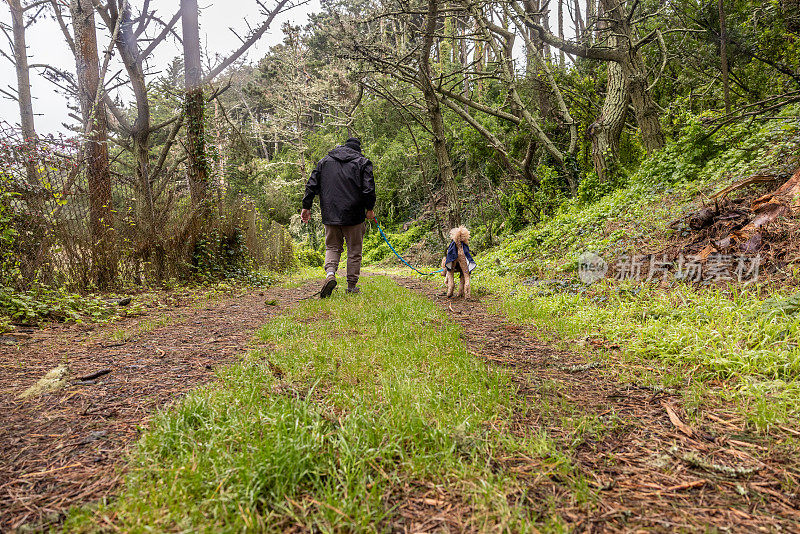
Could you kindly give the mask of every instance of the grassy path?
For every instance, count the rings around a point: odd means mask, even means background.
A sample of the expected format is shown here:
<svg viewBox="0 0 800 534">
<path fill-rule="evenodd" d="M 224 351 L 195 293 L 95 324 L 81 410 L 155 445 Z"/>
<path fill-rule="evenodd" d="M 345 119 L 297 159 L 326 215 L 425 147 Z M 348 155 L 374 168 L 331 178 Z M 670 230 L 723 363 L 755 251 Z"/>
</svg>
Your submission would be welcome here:
<svg viewBox="0 0 800 534">
<path fill-rule="evenodd" d="M 251 343 L 255 330 L 298 300 L 302 290 L 273 287 L 265 291 L 221 286 L 209 288 L 154 292 L 134 296 L 136 305 L 141 307 L 141 314 L 108 325 L 50 323 L 10 342 L 3 336 L 0 346 L 0 532 L 13 531 L 25 524 L 35 525 L 35 531 L 60 522 L 63 513 L 72 506 L 104 498 L 117 489 L 126 451 L 154 411 L 175 401 L 191 389 L 214 378 L 215 368 L 235 362 Z M 54 367 L 67 364 L 71 370 L 67 386 L 54 393 L 22 400 L 17 397 Z M 110 371 L 97 379 L 78 380 L 99 370 Z"/>
<path fill-rule="evenodd" d="M 332 531 L 409 530 L 485 530 L 501 526 L 519 532 L 537 520 L 533 509 L 523 505 L 527 492 L 514 473 L 498 468 L 504 458 L 535 455 L 548 446 L 537 430 L 526 436 L 511 431 L 515 413 L 519 408 L 510 375 L 470 355 L 459 338 L 460 329 L 425 297 L 417 296 L 383 277 L 366 280 L 361 296 L 305 301 L 288 313 L 269 322 L 257 335 L 262 347 L 251 352 L 242 362 L 219 372 L 219 381 L 187 396 L 180 405 L 156 418 L 136 449 L 120 497 L 110 505 L 73 516 L 68 529 L 92 528 L 108 523 L 125 531 L 164 530 L 286 531 L 291 529 Z M 561 459 L 552 459 L 553 469 L 561 470 Z"/>
<path fill-rule="evenodd" d="M 416 278 L 396 278 L 401 285 L 424 295 L 448 311 L 448 317 L 462 327 L 464 341 L 477 356 L 510 370 L 517 392 L 526 408 L 514 430 L 524 433 L 535 427 L 547 435 L 554 447 L 570 461 L 575 475 L 570 479 L 542 475 L 546 468 L 533 460 L 524 467 L 531 489 L 542 498 L 558 500 L 558 513 L 572 528 L 629 531 L 642 527 L 663 530 L 703 531 L 712 528 L 746 531 L 800 531 L 800 471 L 795 447 L 772 442 L 767 436 L 753 433 L 728 421 L 730 410 L 723 406 L 707 408 L 703 427 L 689 426 L 680 405 L 683 397 L 678 389 L 668 390 L 636 382 L 631 367 L 643 364 L 622 360 L 614 347 L 603 346 L 590 357 L 541 343 L 530 330 L 488 312 L 484 304 L 444 298 L 441 287 Z M 583 502 L 572 497 L 589 495 Z"/>
<path fill-rule="evenodd" d="M 177 406 L 157 416 L 133 452 L 119 496 L 108 504 L 79 510 L 68 519 L 67 530 L 182 531 L 562 531 L 706 530 L 713 529 L 792 531 L 798 528 L 796 464 L 756 437 L 724 426 L 693 429 L 684 424 L 678 398 L 614 379 L 612 357 L 606 366 L 539 342 L 524 329 L 488 312 L 482 303 L 442 299 L 440 288 L 416 279 L 368 277 L 362 296 L 305 301 L 273 319 L 257 333 L 257 347 L 238 363 L 217 371 L 218 380 L 190 393 Z"/>
</svg>

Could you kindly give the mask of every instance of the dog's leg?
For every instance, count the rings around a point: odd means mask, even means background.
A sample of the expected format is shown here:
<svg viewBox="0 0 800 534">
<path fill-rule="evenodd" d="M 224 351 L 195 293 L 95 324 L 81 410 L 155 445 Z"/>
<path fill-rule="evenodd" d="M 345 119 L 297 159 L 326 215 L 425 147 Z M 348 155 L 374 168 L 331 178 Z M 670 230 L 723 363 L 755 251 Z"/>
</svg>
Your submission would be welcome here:
<svg viewBox="0 0 800 534">
<path fill-rule="evenodd" d="M 447 278 L 448 272 L 446 268 L 446 257 L 443 257 L 441 262 L 441 266 L 442 276 L 444 277 L 446 286 L 447 286 Z"/>
<path fill-rule="evenodd" d="M 469 273 L 467 260 L 463 250 L 463 246 L 461 243 L 457 243 L 457 248 L 458 252 L 457 259 L 460 269 L 460 281 L 459 296 L 464 298 L 465 292 L 465 285 L 468 281 Z"/>
<path fill-rule="evenodd" d="M 464 284 L 465 296 L 467 300 L 471 299 L 471 293 L 470 274 L 467 272 L 466 274 L 462 274 L 462 283 Z"/>
<path fill-rule="evenodd" d="M 450 298 L 453 296 L 455 282 L 454 284 L 454 273 L 451 271 L 447 271 L 446 275 L 447 291 L 447 297 Z"/>
</svg>

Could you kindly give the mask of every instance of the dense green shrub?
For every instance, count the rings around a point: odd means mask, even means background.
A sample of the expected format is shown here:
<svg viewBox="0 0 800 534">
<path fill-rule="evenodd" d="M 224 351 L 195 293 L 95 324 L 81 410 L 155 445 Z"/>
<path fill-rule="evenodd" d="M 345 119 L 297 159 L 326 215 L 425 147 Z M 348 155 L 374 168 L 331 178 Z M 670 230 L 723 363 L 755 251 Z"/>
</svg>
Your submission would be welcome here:
<svg viewBox="0 0 800 534">
<path fill-rule="evenodd" d="M 11 202 L 14 195 L 7 189 L 8 179 L 6 175 L 0 173 L 0 284 L 6 283 L 13 275 L 15 268 L 15 263 L 12 253 L 16 237 L 16 232 L 12 223 L 12 217 Z"/>
<path fill-rule="evenodd" d="M 395 258 L 394 254 L 384 240 L 379 232 L 376 229 L 368 233 L 364 240 L 364 253 L 363 255 L 364 263 L 368 264 L 377 263 L 386 259 Z M 415 225 L 404 232 L 392 233 L 384 229 L 387 233 L 387 237 L 394 248 L 399 254 L 404 255 L 410 247 L 420 242 L 425 234 L 429 233 L 430 229 L 429 225 Z"/>
<path fill-rule="evenodd" d="M 240 229 L 234 229 L 230 232 L 224 234 L 218 229 L 214 229 L 196 242 L 192 256 L 192 269 L 197 276 L 217 279 L 226 278 L 228 274 L 246 267 L 248 262 L 248 253 Z"/>
<path fill-rule="evenodd" d="M 2 317 L 18 322 L 37 322 L 44 319 L 72 322 L 90 321 L 94 322 L 110 320 L 123 314 L 139 313 L 139 308 L 135 306 L 122 308 L 113 300 L 107 301 L 93 295 L 81 295 L 62 289 L 54 289 L 43 286 L 35 286 L 26 291 L 18 291 L 13 288 L 5 286 L 0 286 L 0 331 L 2 331 Z"/>
<path fill-rule="evenodd" d="M 304 245 L 296 248 L 295 253 L 298 262 L 301 266 L 314 267 L 322 267 L 324 262 L 324 255 L 318 251 L 305 244 Z"/>
</svg>

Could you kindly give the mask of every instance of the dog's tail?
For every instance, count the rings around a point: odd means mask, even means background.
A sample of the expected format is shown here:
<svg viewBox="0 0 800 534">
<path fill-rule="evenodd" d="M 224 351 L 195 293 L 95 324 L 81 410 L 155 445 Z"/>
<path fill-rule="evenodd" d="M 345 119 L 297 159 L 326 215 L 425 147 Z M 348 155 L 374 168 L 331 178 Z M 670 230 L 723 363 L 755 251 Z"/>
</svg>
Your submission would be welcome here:
<svg viewBox="0 0 800 534">
<path fill-rule="evenodd" d="M 469 244 L 470 237 L 470 233 L 468 229 L 464 226 L 460 226 L 450 230 L 450 236 L 453 241 L 457 244 Z"/>
</svg>

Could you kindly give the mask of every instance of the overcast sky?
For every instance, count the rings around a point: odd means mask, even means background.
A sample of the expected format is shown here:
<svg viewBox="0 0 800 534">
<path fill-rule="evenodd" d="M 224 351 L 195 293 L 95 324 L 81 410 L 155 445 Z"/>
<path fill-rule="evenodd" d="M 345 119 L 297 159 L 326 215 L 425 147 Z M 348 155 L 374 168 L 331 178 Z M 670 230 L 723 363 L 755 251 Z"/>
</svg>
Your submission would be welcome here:
<svg viewBox="0 0 800 534">
<path fill-rule="evenodd" d="M 258 6 L 254 0 L 200 0 L 201 46 L 212 56 L 236 49 L 240 42 L 229 28 L 233 27 L 239 35 L 244 36 L 248 31 L 247 21 L 254 28 L 262 21 Z M 27 34 L 29 64 L 49 64 L 70 72 L 75 72 L 75 63 L 58 25 L 51 17 L 42 17 L 40 21 L 29 28 Z M 65 98 L 56 92 L 52 84 L 41 77 L 36 69 L 31 70 L 31 83 L 37 132 L 42 134 L 63 132 L 62 122 L 74 122 L 69 118 Z M 271 28 L 248 53 L 247 60 L 254 61 L 263 56 L 269 47 L 282 41 L 281 25 L 288 20 L 295 24 L 305 25 L 309 14 L 320 10 L 319 0 L 310 0 L 305 4 L 284 13 L 273 21 Z M 182 54 L 181 44 L 170 38 L 160 45 L 150 63 L 150 70 L 160 70 L 173 58 Z M 2 98 L 0 102 L 0 119 L 13 124 L 19 123 L 19 111 L 17 102 Z M 16 89 L 16 77 L 13 65 L 4 58 L 0 58 L 0 84 L 5 90 L 9 84 Z M 151 0 L 151 5 L 163 19 L 169 19 L 179 7 L 179 0 Z M 102 52 L 108 46 L 110 35 L 97 16 L 98 30 L 98 46 Z M 10 24 L 10 16 L 6 2 L 1 2 L 0 7 L 0 21 Z M 10 54 L 9 42 L 0 34 L 0 47 Z M 135 14 L 143 0 L 131 0 Z M 120 66 L 113 63 L 109 68 L 109 74 L 113 74 Z M 268 0 L 264 3 L 269 6 L 275 3 Z"/>
<path fill-rule="evenodd" d="M 216 55 L 226 55 L 237 48 L 240 42 L 230 28 L 242 37 L 248 33 L 248 24 L 255 28 L 263 18 L 255 0 L 200 0 L 201 48 L 212 58 Z M 29 64 L 46 64 L 74 73 L 76 65 L 57 23 L 50 15 L 42 17 L 27 30 Z M 40 69 L 31 69 L 31 83 L 37 132 L 41 135 L 68 131 L 61 125 L 76 122 L 69 117 L 65 97 L 56 91 L 53 85 L 39 75 Z M 307 23 L 309 14 L 320 11 L 320 0 L 307 0 L 304 4 L 283 13 L 273 21 L 270 30 L 247 52 L 246 61 L 254 62 L 263 57 L 268 49 L 282 40 L 281 25 L 287 21 L 303 26 Z M 150 73 L 147 80 L 151 81 L 174 57 L 182 55 L 181 44 L 171 38 L 159 45 L 148 65 Z M 0 96 L 0 120 L 16 125 L 19 121 L 18 103 Z M 13 64 L 0 56 L 0 87 L 6 89 L 10 86 L 16 89 L 16 77 Z M 179 6 L 181 0 L 151 0 L 151 6 L 162 19 L 170 19 Z M 100 56 L 109 45 L 110 33 L 97 16 Z M 10 24 L 10 15 L 6 2 L 0 2 L 0 21 Z M 109 68 L 107 79 L 122 67 L 115 55 Z M 573 36 L 574 31 L 569 14 L 565 13 L 567 38 Z M 10 55 L 10 46 L 6 39 L 0 34 L 0 47 Z M 522 56 L 522 39 L 516 41 L 515 55 Z M 143 0 L 130 0 L 137 14 Z M 555 13 L 551 12 L 551 27 L 555 27 Z M 273 6 L 276 0 L 266 0 L 266 5 Z M 63 4 L 68 5 L 68 0 L 62 0 Z M 180 22 L 176 27 L 180 34 Z M 23 0 L 24 5 L 31 0 Z"/>
</svg>

